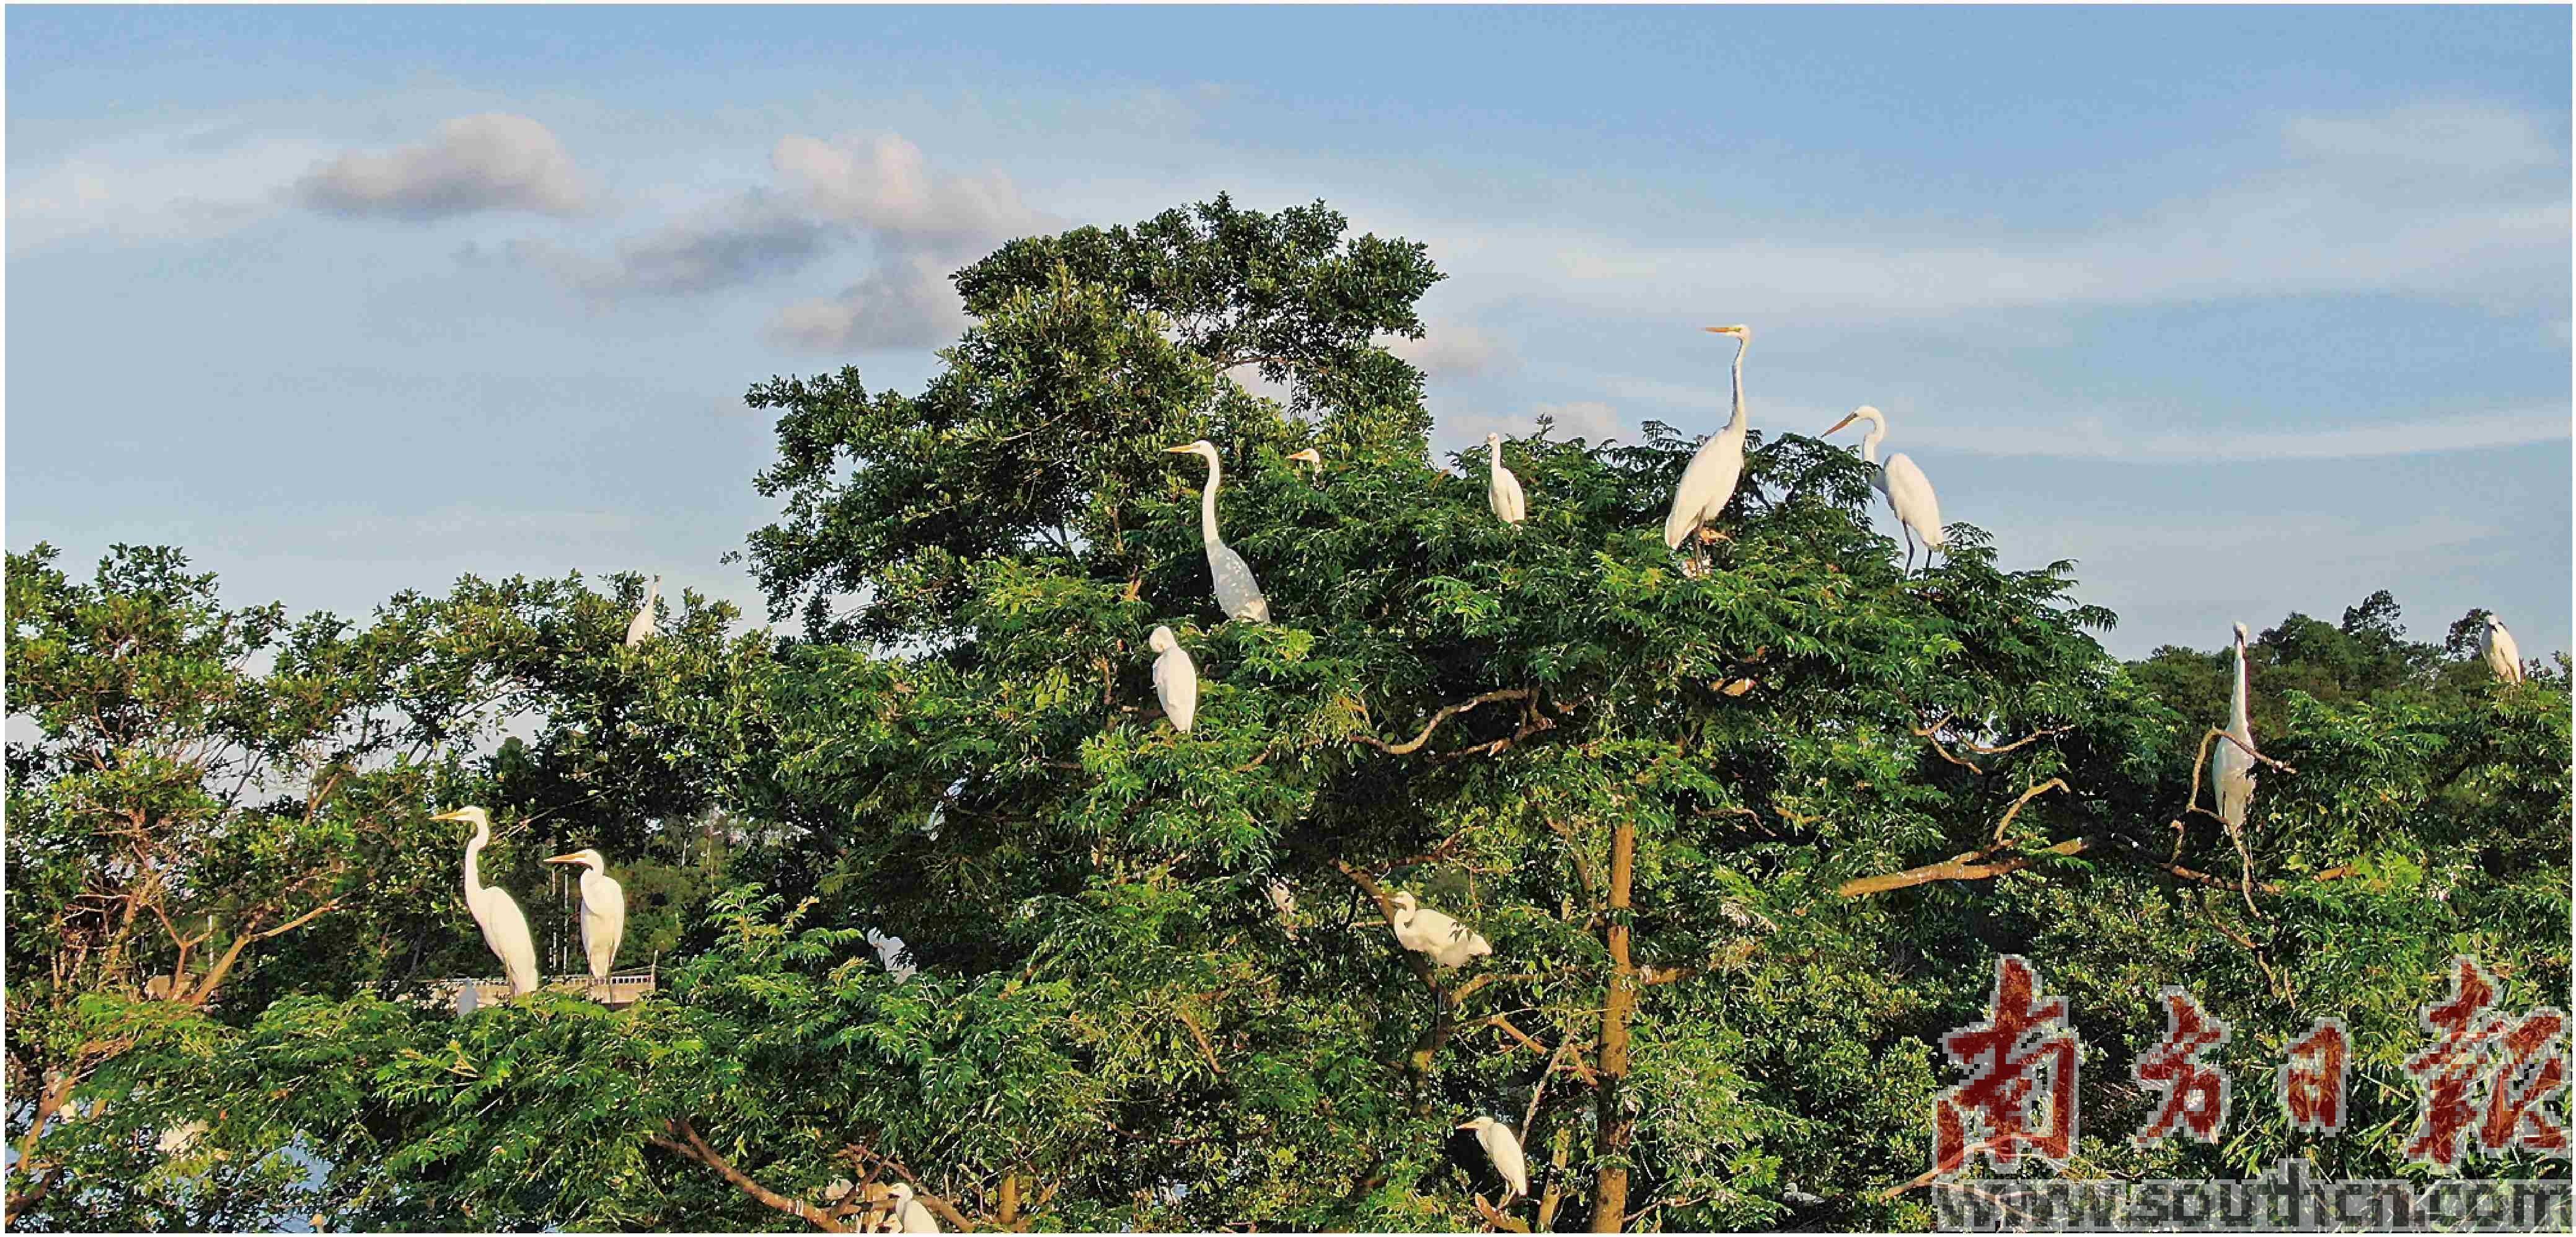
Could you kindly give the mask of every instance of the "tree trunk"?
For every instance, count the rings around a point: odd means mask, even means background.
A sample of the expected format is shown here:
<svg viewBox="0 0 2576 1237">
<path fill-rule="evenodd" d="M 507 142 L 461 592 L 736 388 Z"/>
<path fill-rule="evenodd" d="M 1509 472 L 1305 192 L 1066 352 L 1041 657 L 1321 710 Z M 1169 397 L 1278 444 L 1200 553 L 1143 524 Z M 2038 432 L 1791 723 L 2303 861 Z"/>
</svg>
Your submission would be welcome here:
<svg viewBox="0 0 2576 1237">
<path fill-rule="evenodd" d="M 1017 1231 L 1020 1196 L 1018 1177 L 1015 1172 L 1005 1174 L 1000 1186 L 997 1220 L 1004 1229 Z"/>
<path fill-rule="evenodd" d="M 1636 975 L 1629 952 L 1629 908 L 1635 841 L 1634 823 L 1625 821 L 1615 825 L 1606 936 L 1613 969 L 1603 1016 L 1599 1064 L 1599 1155 L 1601 1162 L 1592 1231 L 1606 1233 L 1621 1232 L 1627 1207 L 1628 1175 L 1625 1159 L 1632 1127 L 1624 1106 L 1621 1085 L 1628 1071 L 1628 1018 L 1635 1001 Z"/>
</svg>

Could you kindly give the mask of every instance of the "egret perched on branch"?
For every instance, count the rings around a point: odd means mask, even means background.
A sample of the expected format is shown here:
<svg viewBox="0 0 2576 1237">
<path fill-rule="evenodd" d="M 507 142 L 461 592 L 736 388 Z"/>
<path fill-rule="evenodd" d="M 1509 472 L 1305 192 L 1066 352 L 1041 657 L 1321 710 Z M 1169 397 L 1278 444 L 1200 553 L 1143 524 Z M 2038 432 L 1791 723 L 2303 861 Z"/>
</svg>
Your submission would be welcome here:
<svg viewBox="0 0 2576 1237">
<path fill-rule="evenodd" d="M 488 813 L 480 806 L 469 806 L 432 818 L 474 824 L 476 831 L 466 848 L 464 863 L 464 891 L 469 910 L 480 927 L 488 946 L 501 960 L 515 995 L 527 995 L 538 988 L 537 955 L 527 920 L 515 901 L 499 886 L 482 886 L 479 875 L 479 855 L 492 838 Z"/>
<path fill-rule="evenodd" d="M 1192 727 L 1198 695 L 1198 676 L 1189 654 L 1179 644 L 1168 626 L 1157 626 L 1149 635 L 1149 645 L 1158 655 L 1153 668 L 1153 682 L 1160 705 L 1176 731 L 1186 734 Z"/>
<path fill-rule="evenodd" d="M 1481 1115 L 1456 1128 L 1463 1130 L 1472 1130 L 1489 1157 L 1495 1170 L 1510 1190 L 1501 1205 L 1507 1208 L 1513 1199 L 1527 1196 L 1529 1191 L 1527 1170 L 1524 1152 L 1512 1130 L 1493 1117 Z"/>
<path fill-rule="evenodd" d="M 548 858 L 547 864 L 580 864 L 583 869 L 579 881 L 582 903 L 581 927 L 584 950 L 594 980 L 604 981 L 609 977 L 622 937 L 625 915 L 625 900 L 621 884 L 605 874 L 605 857 L 594 848 Z"/>
<path fill-rule="evenodd" d="M 1309 448 L 1290 454 L 1287 459 L 1293 462 L 1302 462 L 1310 465 L 1310 476 L 1320 479 L 1322 459 L 1317 449 Z"/>
<path fill-rule="evenodd" d="M 1269 606 L 1244 559 L 1224 543 L 1218 530 L 1217 497 L 1221 479 L 1221 465 L 1218 450 L 1205 439 L 1188 444 L 1164 449 L 1169 453 L 1185 453 L 1203 456 L 1209 468 L 1202 494 L 1201 519 L 1205 553 L 1211 570 L 1214 591 L 1221 608 L 1232 619 L 1257 623 L 1269 623 Z"/>
<path fill-rule="evenodd" d="M 1708 332 L 1737 337 L 1740 346 L 1733 363 L 1733 400 L 1731 417 L 1725 427 L 1702 444 L 1690 462 L 1676 488 L 1663 532 L 1668 548 L 1676 549 L 1697 529 L 1714 521 L 1733 495 L 1743 471 L 1748 425 L 1742 383 L 1742 362 L 1749 345 L 1749 326 L 1705 327 Z"/>
<path fill-rule="evenodd" d="M 1457 920 L 1443 913 L 1420 908 L 1414 894 L 1400 891 L 1387 899 L 1397 912 L 1390 921 L 1400 944 L 1409 949 L 1426 955 L 1441 967 L 1458 967 L 1475 957 L 1492 954 L 1491 944 L 1484 937 L 1469 930 Z"/>
<path fill-rule="evenodd" d="M 2255 787 L 2253 740 L 2250 728 L 2246 651 L 2248 631 L 2242 622 L 2235 624 L 2235 668 L 2226 737 L 2214 741 L 2217 751 L 2213 758 L 2213 779 L 2219 815 L 2232 832 L 2242 829 Z"/>
<path fill-rule="evenodd" d="M 1886 419 L 1880 411 L 1864 404 L 1825 432 L 1828 436 L 1857 420 L 1867 420 L 1873 427 L 1862 442 L 1862 456 L 1875 467 L 1871 478 L 1873 487 L 1886 497 L 1906 534 L 1907 569 L 1910 573 L 1918 537 L 1925 548 L 1928 571 L 1930 549 L 1946 550 L 1946 538 L 1934 490 L 1921 470 L 1903 453 L 1892 453 L 1882 465 L 1877 458 L 1877 446 L 1887 433 Z"/>
<path fill-rule="evenodd" d="M 889 1202 L 893 1210 L 894 1231 L 909 1233 L 938 1233 L 942 1231 L 929 1209 L 916 1199 L 912 1189 L 908 1184 L 897 1183 L 888 1188 Z"/>
<path fill-rule="evenodd" d="M 655 575 L 651 579 L 647 591 L 637 612 L 630 620 L 624 640 L 625 647 L 632 648 L 637 647 L 656 634 L 655 609 L 658 598 L 659 576 Z"/>
<path fill-rule="evenodd" d="M 1507 524 L 1516 526 L 1525 520 L 1526 503 L 1523 491 L 1516 477 L 1504 466 L 1501 435 L 1490 432 L 1485 439 L 1490 453 L 1488 503 L 1496 516 Z"/>
<path fill-rule="evenodd" d="M 2520 683 L 2525 679 L 2515 640 L 2498 617 L 2491 612 L 2485 616 L 2480 644 L 2483 658 L 2499 679 L 2509 683 Z"/>
</svg>

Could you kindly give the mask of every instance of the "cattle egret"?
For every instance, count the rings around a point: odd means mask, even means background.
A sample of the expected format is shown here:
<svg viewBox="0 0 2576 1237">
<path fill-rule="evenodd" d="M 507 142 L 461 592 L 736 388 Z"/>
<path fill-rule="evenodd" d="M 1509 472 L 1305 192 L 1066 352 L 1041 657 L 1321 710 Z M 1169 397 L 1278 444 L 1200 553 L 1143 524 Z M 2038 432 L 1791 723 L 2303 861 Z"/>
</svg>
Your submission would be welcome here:
<svg viewBox="0 0 2576 1237">
<path fill-rule="evenodd" d="M 1526 503 L 1523 491 L 1516 477 L 1505 467 L 1502 454 L 1501 437 L 1498 433 L 1488 433 L 1486 440 L 1490 455 L 1488 502 L 1496 517 L 1510 525 L 1518 525 L 1525 519 Z"/>
<path fill-rule="evenodd" d="M 488 813 L 480 806 L 470 806 L 432 818 L 474 824 L 476 831 L 466 848 L 464 863 L 464 891 L 469 910 L 480 927 L 487 945 L 502 962 L 515 996 L 533 993 L 538 986 L 537 955 L 527 920 L 515 901 L 499 886 L 484 887 L 479 880 L 479 855 L 492 838 Z"/>
<path fill-rule="evenodd" d="M 2525 679 L 2515 640 L 2498 617 L 2490 613 L 2485 616 L 2485 625 L 2481 635 L 2481 650 L 2483 658 L 2499 679 L 2509 683 L 2520 683 Z"/>
<path fill-rule="evenodd" d="M 902 938 L 887 934 L 871 926 L 865 934 L 865 942 L 876 951 L 885 970 L 899 981 L 907 980 L 917 973 L 917 967 L 907 960 L 908 947 Z"/>
<path fill-rule="evenodd" d="M 621 884 L 605 874 L 605 858 L 594 848 L 546 859 L 549 864 L 579 864 L 583 869 L 579 881 L 582 903 L 581 928 L 585 954 L 594 980 L 605 981 L 610 975 L 621 940 L 625 918 L 625 901 Z"/>
<path fill-rule="evenodd" d="M 1894 453 L 1881 465 L 1875 450 L 1887 432 L 1885 416 L 1874 407 L 1863 405 L 1825 432 L 1828 436 L 1857 420 L 1867 420 L 1873 427 L 1862 442 L 1862 457 L 1874 466 L 1872 484 L 1888 501 L 1906 535 L 1908 572 L 1911 568 L 1917 538 L 1923 543 L 1928 564 L 1930 549 L 1946 550 L 1946 539 L 1934 490 L 1920 469 L 1904 453 Z"/>
<path fill-rule="evenodd" d="M 1456 1128 L 1463 1130 L 1473 1130 L 1495 1169 L 1510 1191 L 1501 1204 L 1507 1208 L 1512 1199 L 1527 1196 L 1529 1192 L 1526 1162 L 1523 1150 L 1513 1132 L 1493 1117 L 1481 1115 Z"/>
<path fill-rule="evenodd" d="M 1187 734 L 1192 728 L 1198 695 L 1198 676 L 1193 662 L 1186 650 L 1181 647 L 1168 626 L 1158 626 L 1149 634 L 1149 647 L 1158 654 L 1153 667 L 1153 684 L 1162 709 L 1176 731 Z"/>
<path fill-rule="evenodd" d="M 1222 610 L 1232 619 L 1257 623 L 1270 622 L 1269 607 L 1250 570 L 1241 556 L 1224 544 L 1218 529 L 1217 496 L 1221 479 L 1221 464 L 1217 449 L 1205 439 L 1182 446 L 1166 448 L 1169 453 L 1197 454 L 1206 460 L 1209 472 L 1202 491 L 1201 520 L 1205 554 L 1211 570 L 1214 592 Z"/>
<path fill-rule="evenodd" d="M 2236 623 L 2234 648 L 2235 668 L 2226 737 L 2216 741 L 2217 752 L 2213 760 L 2215 793 L 2219 816 L 2232 832 L 2241 832 L 2255 788 L 2253 738 L 2250 728 L 2246 652 L 2248 633 L 2244 624 Z"/>
<path fill-rule="evenodd" d="M 1733 404 L 1729 423 L 1699 448 L 1678 483 L 1663 532 L 1668 547 L 1676 549 L 1698 528 L 1715 520 L 1736 490 L 1743 468 L 1748 427 L 1742 380 L 1742 362 L 1749 345 L 1749 326 L 1706 327 L 1709 332 L 1736 337 L 1740 346 L 1733 363 Z"/>
<path fill-rule="evenodd" d="M 1491 954 L 1492 950 L 1487 940 L 1446 914 L 1420 908 L 1414 894 L 1399 891 L 1388 899 L 1396 912 L 1391 921 L 1396 937 L 1404 947 L 1428 956 L 1440 967 L 1455 967 L 1463 965 L 1473 958 Z"/>
<path fill-rule="evenodd" d="M 659 576 L 655 575 L 651 579 L 647 591 L 637 612 L 630 621 L 624 639 L 625 647 L 635 648 L 656 634 L 655 609 L 658 598 Z"/>
<path fill-rule="evenodd" d="M 1310 477 L 1319 478 L 1322 461 L 1319 452 L 1311 447 L 1294 453 L 1287 457 L 1291 462 L 1302 462 L 1310 466 Z"/>
<path fill-rule="evenodd" d="M 889 1200 L 894 1210 L 895 1231 L 909 1233 L 938 1233 L 942 1231 L 929 1209 L 914 1197 L 914 1192 L 909 1185 L 898 1183 L 889 1188 Z"/>
<path fill-rule="evenodd" d="M 1269 901 L 1279 913 L 1284 933 L 1290 941 L 1298 940 L 1297 932 L 1293 922 L 1296 906 L 1292 890 L 1283 878 L 1273 877 L 1267 882 L 1266 893 Z"/>
</svg>

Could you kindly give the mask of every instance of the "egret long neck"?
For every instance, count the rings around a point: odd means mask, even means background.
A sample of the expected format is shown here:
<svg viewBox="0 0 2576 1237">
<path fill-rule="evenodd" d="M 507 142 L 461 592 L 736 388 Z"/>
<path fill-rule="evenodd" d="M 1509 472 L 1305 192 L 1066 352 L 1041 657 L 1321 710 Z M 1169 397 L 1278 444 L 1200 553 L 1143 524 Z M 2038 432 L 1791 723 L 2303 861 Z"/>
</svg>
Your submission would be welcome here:
<svg viewBox="0 0 2576 1237">
<path fill-rule="evenodd" d="M 1742 376 L 1742 367 L 1745 354 L 1749 349 L 1749 338 L 1739 338 L 1739 351 L 1732 364 L 1732 410 L 1730 418 L 1723 432 L 1741 437 L 1747 429 L 1747 415 Z"/>
<path fill-rule="evenodd" d="M 1873 422 L 1873 427 L 1863 440 L 1862 447 L 1865 460 L 1873 464 L 1878 463 L 1877 447 L 1887 433 L 1883 423 Z"/>
<path fill-rule="evenodd" d="M 1491 468 L 1498 472 L 1503 468 L 1503 460 L 1501 452 L 1501 445 L 1500 441 L 1489 442 Z"/>
<path fill-rule="evenodd" d="M 1209 469 L 1202 495 L 1202 531 L 1204 543 L 1211 546 L 1222 544 L 1217 521 L 1217 495 L 1220 483 L 1221 469 L 1217 457 L 1212 453 L 1207 456 Z"/>
<path fill-rule="evenodd" d="M 464 869 L 464 885 L 469 894 L 480 891 L 482 887 L 479 877 L 479 855 L 490 839 L 490 829 L 488 820 L 478 826 L 477 832 L 469 842 L 465 852 Z"/>
<path fill-rule="evenodd" d="M 2236 672 L 2232 688 L 2229 721 L 2229 733 L 2241 739 L 2250 739 L 2250 726 L 2248 692 L 2248 676 L 2244 646 L 2240 639 L 2236 646 Z"/>
</svg>

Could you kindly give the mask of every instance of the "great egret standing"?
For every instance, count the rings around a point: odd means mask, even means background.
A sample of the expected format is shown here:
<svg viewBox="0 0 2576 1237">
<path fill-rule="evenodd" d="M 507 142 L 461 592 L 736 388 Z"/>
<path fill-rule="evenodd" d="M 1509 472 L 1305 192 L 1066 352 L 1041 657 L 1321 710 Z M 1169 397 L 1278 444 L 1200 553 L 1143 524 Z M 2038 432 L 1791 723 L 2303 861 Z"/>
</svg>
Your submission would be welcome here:
<svg viewBox="0 0 2576 1237">
<path fill-rule="evenodd" d="M 656 634 L 655 609 L 658 598 L 659 576 L 655 575 L 651 579 L 647 591 L 637 612 L 631 619 L 626 632 L 624 641 L 625 647 L 635 648 Z"/>
<path fill-rule="evenodd" d="M 1443 913 L 1420 908 L 1414 894 L 1399 891 L 1388 899 L 1398 912 L 1390 921 L 1396 936 L 1404 947 L 1428 956 L 1440 967 L 1455 967 L 1463 965 L 1473 958 L 1492 954 L 1491 944 L 1480 934 L 1472 932 L 1457 920 Z"/>
<path fill-rule="evenodd" d="M 2483 658 L 2499 679 L 2509 683 L 2520 683 L 2525 679 L 2515 640 L 2498 617 L 2490 613 L 2485 616 L 2481 640 L 2481 650 Z"/>
<path fill-rule="evenodd" d="M 1501 435 L 1490 432 L 1485 439 L 1490 453 L 1488 503 L 1496 517 L 1510 525 L 1518 525 L 1525 519 L 1526 502 L 1522 487 L 1503 462 Z"/>
<path fill-rule="evenodd" d="M 1258 623 L 1269 623 L 1269 606 L 1244 559 L 1224 543 L 1218 530 L 1217 497 L 1221 479 L 1221 465 L 1218 450 L 1205 439 L 1188 444 L 1164 449 L 1169 453 L 1197 454 L 1207 460 L 1208 472 L 1202 495 L 1202 531 L 1205 553 L 1211 570 L 1214 592 L 1222 610 L 1232 619 Z"/>
<path fill-rule="evenodd" d="M 432 818 L 474 824 L 476 831 L 466 848 L 464 862 L 464 891 L 469 910 L 480 927 L 487 945 L 502 962 L 515 996 L 533 993 L 538 987 L 537 955 L 527 920 L 515 901 L 499 886 L 482 886 L 479 875 L 479 855 L 492 838 L 488 813 L 480 806 L 469 806 Z"/>
<path fill-rule="evenodd" d="M 548 858 L 547 864 L 580 864 L 583 869 L 579 881 L 582 903 L 581 928 L 585 954 L 594 980 L 605 981 L 610 975 L 622 937 L 625 915 L 625 901 L 621 884 L 605 874 L 605 857 L 594 848 Z"/>
<path fill-rule="evenodd" d="M 1529 1188 L 1525 1155 L 1513 1131 L 1491 1116 L 1480 1115 L 1457 1128 L 1461 1130 L 1473 1130 L 1495 1169 L 1510 1191 L 1501 1204 L 1506 1209 L 1513 1199 L 1528 1196 Z"/>
<path fill-rule="evenodd" d="M 1862 441 L 1862 456 L 1875 467 L 1871 479 L 1874 488 L 1887 498 L 1906 535 L 1907 569 L 1910 573 L 1918 537 L 1925 548 L 1928 571 L 1930 549 L 1946 550 L 1946 537 L 1933 488 L 1917 465 L 1904 453 L 1892 453 L 1882 465 L 1877 457 L 1877 446 L 1887 433 L 1885 416 L 1872 406 L 1862 405 L 1826 431 L 1827 436 L 1858 420 L 1868 421 L 1872 428 Z"/>
<path fill-rule="evenodd" d="M 1733 403 L 1729 423 L 1699 447 L 1677 485 L 1663 532 L 1668 548 L 1676 549 L 1697 529 L 1714 521 L 1733 495 L 1742 474 L 1748 426 L 1742 381 L 1742 362 L 1749 345 L 1749 326 L 1705 327 L 1708 332 L 1736 337 L 1740 345 L 1732 366 Z"/>
<path fill-rule="evenodd" d="M 2246 651 L 2248 631 L 2242 622 L 2235 624 L 2235 668 L 2226 737 L 2214 741 L 2217 750 L 2212 760 L 2215 795 L 2221 820 L 2234 832 L 2241 833 L 2255 788 L 2253 737 L 2250 729 Z"/>
<path fill-rule="evenodd" d="M 1186 734 L 1192 727 L 1198 694 L 1198 678 L 1193 661 L 1168 627 L 1158 625 L 1149 635 L 1149 645 L 1158 655 L 1153 668 L 1153 682 L 1159 702 L 1176 731 Z"/>
<path fill-rule="evenodd" d="M 907 1184 L 898 1183 L 889 1187 L 889 1199 L 894 1211 L 894 1231 L 909 1233 L 938 1233 L 942 1231 L 929 1209 L 915 1198 L 913 1189 Z"/>
</svg>

